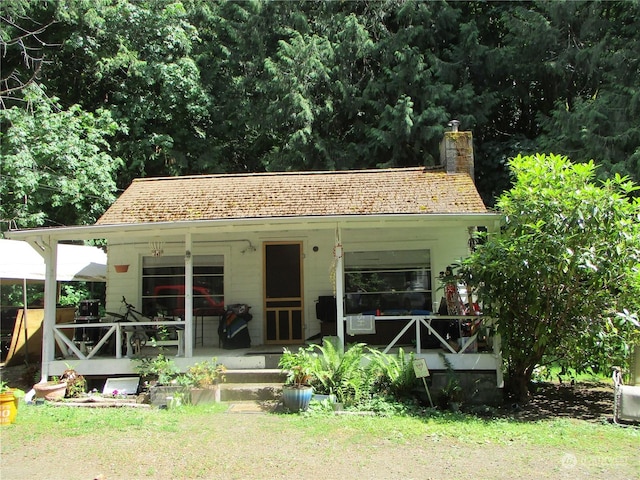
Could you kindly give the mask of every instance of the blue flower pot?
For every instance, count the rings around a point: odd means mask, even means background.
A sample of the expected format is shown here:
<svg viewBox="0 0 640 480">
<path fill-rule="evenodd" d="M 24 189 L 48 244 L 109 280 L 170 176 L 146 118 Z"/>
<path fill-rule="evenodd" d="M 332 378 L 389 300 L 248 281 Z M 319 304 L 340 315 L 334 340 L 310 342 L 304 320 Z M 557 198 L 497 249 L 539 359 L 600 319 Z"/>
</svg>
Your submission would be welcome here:
<svg viewBox="0 0 640 480">
<path fill-rule="evenodd" d="M 313 388 L 309 386 L 298 387 L 289 385 L 285 385 L 283 388 L 283 405 L 291 412 L 299 412 L 307 410 L 313 393 Z"/>
</svg>

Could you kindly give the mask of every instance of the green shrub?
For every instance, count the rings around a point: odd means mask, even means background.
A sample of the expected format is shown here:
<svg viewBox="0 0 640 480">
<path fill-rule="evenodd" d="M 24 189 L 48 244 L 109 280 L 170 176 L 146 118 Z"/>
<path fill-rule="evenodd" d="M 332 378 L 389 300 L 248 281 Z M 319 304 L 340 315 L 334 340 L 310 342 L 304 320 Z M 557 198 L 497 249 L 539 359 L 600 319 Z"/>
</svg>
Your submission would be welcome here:
<svg viewBox="0 0 640 480">
<path fill-rule="evenodd" d="M 356 405 L 361 402 L 368 399 L 372 395 L 377 377 L 376 373 L 372 371 L 372 365 L 370 359 L 367 355 L 369 351 L 364 343 L 352 344 L 345 352 L 330 342 L 326 342 L 322 345 L 313 345 L 317 351 L 312 373 L 313 385 L 316 393 L 323 394 L 332 394 L 336 396 L 338 402 L 346 406 Z"/>
<path fill-rule="evenodd" d="M 414 353 L 412 352 L 407 356 L 402 348 L 400 348 L 397 355 L 385 354 L 376 350 L 371 350 L 372 358 L 376 370 L 380 372 L 376 385 L 376 391 L 385 395 L 389 395 L 398 399 L 410 398 L 417 385 L 417 381 L 413 367 Z"/>
<path fill-rule="evenodd" d="M 136 372 L 141 375 L 144 383 L 149 384 L 156 383 L 160 385 L 169 385 L 179 376 L 180 370 L 172 359 L 166 357 L 164 354 L 160 353 L 156 357 L 136 359 L 137 364 L 135 367 Z"/>
</svg>

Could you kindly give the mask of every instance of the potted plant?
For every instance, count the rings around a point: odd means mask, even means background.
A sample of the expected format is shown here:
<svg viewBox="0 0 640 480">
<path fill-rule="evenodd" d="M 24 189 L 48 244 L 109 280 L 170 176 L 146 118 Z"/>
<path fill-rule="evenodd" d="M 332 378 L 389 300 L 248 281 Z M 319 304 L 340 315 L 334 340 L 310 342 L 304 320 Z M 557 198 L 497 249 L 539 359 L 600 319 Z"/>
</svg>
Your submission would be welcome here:
<svg viewBox="0 0 640 480">
<path fill-rule="evenodd" d="M 57 401 L 61 400 L 65 397 L 67 388 L 67 382 L 58 378 L 56 375 L 50 381 L 42 382 L 32 385 L 35 392 L 35 397 L 51 401 Z"/>
<path fill-rule="evenodd" d="M 77 371 L 67 364 L 67 367 L 60 377 L 61 382 L 62 381 L 67 383 L 66 391 L 66 396 L 71 398 L 75 397 L 79 397 L 83 395 L 86 391 L 87 383 L 84 377 L 76 372 Z"/>
<path fill-rule="evenodd" d="M 210 360 L 203 361 L 190 366 L 179 382 L 189 387 L 191 402 L 193 405 L 220 402 L 220 383 L 225 380 L 226 366 L 217 363 L 217 357 Z"/>
<path fill-rule="evenodd" d="M 19 402 L 20 399 L 24 397 L 24 392 L 18 389 L 10 388 L 6 382 L 0 380 L 0 425 L 5 425 L 13 423 L 17 414 Z"/>
<path fill-rule="evenodd" d="M 310 384 L 314 368 L 315 356 L 311 351 L 312 347 L 306 348 L 300 347 L 297 352 L 293 352 L 285 347 L 282 355 L 279 361 L 279 368 L 283 369 L 286 373 L 287 377 L 283 390 L 283 404 L 290 412 L 299 412 L 307 409 L 313 393 L 313 389 Z"/>
<path fill-rule="evenodd" d="M 175 396 L 183 394 L 185 386 L 179 383 L 180 373 L 179 369 L 173 360 L 160 353 L 156 357 L 135 359 L 139 364 L 134 368 L 141 376 L 144 387 L 148 391 L 149 401 L 152 405 L 165 407 L 169 404 L 169 400 Z"/>
</svg>

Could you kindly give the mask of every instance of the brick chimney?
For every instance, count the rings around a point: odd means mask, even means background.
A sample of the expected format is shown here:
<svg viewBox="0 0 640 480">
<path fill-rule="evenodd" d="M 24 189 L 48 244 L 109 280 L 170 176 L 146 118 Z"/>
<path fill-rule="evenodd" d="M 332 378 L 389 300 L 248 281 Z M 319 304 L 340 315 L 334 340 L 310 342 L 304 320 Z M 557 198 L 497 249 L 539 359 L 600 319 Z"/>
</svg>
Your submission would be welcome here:
<svg viewBox="0 0 640 480">
<path fill-rule="evenodd" d="M 458 132 L 459 120 L 453 120 L 447 124 L 451 127 L 451 131 L 445 132 L 444 137 L 440 144 L 440 156 L 441 164 L 447 173 L 468 173 L 474 181 L 474 163 L 473 140 L 471 132 Z"/>
</svg>

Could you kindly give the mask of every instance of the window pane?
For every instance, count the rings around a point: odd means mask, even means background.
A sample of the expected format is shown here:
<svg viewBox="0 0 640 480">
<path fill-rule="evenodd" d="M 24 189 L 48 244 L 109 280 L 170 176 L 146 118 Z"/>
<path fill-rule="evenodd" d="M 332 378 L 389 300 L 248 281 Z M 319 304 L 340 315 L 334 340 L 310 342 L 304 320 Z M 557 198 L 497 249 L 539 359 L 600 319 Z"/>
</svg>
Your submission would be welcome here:
<svg viewBox="0 0 640 480">
<path fill-rule="evenodd" d="M 391 251 L 347 252 L 345 256 L 345 277 L 346 313 L 376 313 L 401 314 L 417 310 L 430 312 L 432 305 L 430 250 L 410 250 L 408 251 Z"/>
<path fill-rule="evenodd" d="M 160 314 L 171 316 L 184 316 L 185 279 L 184 256 L 167 256 L 165 257 L 143 257 L 143 312 L 150 316 Z M 218 315 L 224 312 L 224 257 L 220 255 L 208 255 L 206 256 L 194 256 L 193 298 L 194 314 L 205 315 Z"/>
</svg>

